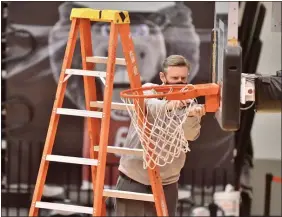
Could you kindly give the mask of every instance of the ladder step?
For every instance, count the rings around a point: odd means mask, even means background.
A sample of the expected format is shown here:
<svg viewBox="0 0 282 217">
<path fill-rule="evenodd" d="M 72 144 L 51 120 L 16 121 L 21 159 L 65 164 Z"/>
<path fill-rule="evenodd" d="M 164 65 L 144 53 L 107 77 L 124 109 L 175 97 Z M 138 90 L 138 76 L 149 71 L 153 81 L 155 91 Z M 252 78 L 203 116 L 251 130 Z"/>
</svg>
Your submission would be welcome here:
<svg viewBox="0 0 282 217">
<path fill-rule="evenodd" d="M 55 203 L 43 202 L 39 201 L 41 202 L 36 202 L 35 207 L 45 209 L 55 210 L 71 212 L 79 213 L 92 214 L 93 214 L 93 208 L 91 207 L 78 206 L 74 205 L 65 204 Z"/>
<path fill-rule="evenodd" d="M 66 69 L 65 74 L 72 75 L 80 75 L 89 76 L 100 77 L 104 77 L 102 78 L 106 77 L 106 72 L 100 71 L 83 70 L 78 69 Z"/>
<path fill-rule="evenodd" d="M 103 196 L 107 197 L 118 198 L 126 199 L 135 200 L 145 201 L 154 202 L 154 198 L 153 194 L 149 194 L 133 192 L 123 191 L 107 189 L 106 188 L 103 192 Z"/>
<path fill-rule="evenodd" d="M 127 111 L 127 106 L 130 106 L 128 107 L 134 109 L 134 105 L 132 104 L 128 104 L 122 103 L 112 102 L 111 107 L 111 109 L 116 110 L 123 110 Z M 103 108 L 104 102 L 102 101 L 91 101 L 90 103 L 90 107 Z"/>
<path fill-rule="evenodd" d="M 57 108 L 57 114 L 68 115 L 78 116 L 85 117 L 102 118 L 103 114 L 102 112 L 93 111 L 83 110 L 75 109 L 61 108 Z"/>
<path fill-rule="evenodd" d="M 108 57 L 94 56 L 92 57 L 86 57 L 86 62 L 97 63 L 101 63 L 106 64 L 108 59 Z M 116 58 L 115 64 L 118 65 L 126 65 L 126 62 L 124 58 Z"/>
<path fill-rule="evenodd" d="M 80 164 L 85 165 L 96 166 L 98 165 L 98 161 L 94 159 L 82 158 L 77 157 L 73 157 L 57 155 L 47 155 L 46 158 L 47 161 L 58 162 L 67 163 Z"/>
<path fill-rule="evenodd" d="M 143 155 L 143 150 L 141 149 L 134 149 L 122 147 L 108 146 L 107 147 L 107 151 L 108 153 L 119 154 L 124 154 L 138 156 L 142 157 Z M 99 151 L 99 146 L 94 146 L 94 151 Z"/>
</svg>

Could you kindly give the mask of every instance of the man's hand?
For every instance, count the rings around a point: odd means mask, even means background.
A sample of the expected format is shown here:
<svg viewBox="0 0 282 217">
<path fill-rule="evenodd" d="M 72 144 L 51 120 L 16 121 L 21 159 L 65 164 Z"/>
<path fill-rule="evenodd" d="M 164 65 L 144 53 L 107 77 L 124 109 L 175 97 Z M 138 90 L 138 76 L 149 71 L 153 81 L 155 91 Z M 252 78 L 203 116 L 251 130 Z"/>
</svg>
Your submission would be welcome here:
<svg viewBox="0 0 282 217">
<path fill-rule="evenodd" d="M 190 109 L 189 108 L 189 112 L 188 116 L 192 116 L 201 117 L 206 114 L 205 108 L 204 105 L 203 105 L 195 104 L 197 105 L 192 105 Z"/>
<path fill-rule="evenodd" d="M 186 106 L 189 106 L 187 105 L 193 101 L 190 100 L 172 100 L 168 102 L 167 105 L 167 109 L 169 110 L 176 109 L 180 109 Z"/>
</svg>

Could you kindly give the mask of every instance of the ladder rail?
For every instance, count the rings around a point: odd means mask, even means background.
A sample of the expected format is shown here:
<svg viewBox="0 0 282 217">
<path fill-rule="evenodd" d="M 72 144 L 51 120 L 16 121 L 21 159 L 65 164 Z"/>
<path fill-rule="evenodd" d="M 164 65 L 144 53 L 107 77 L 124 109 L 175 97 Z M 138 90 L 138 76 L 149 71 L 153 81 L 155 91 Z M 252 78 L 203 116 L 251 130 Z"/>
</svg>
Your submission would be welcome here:
<svg viewBox="0 0 282 217">
<path fill-rule="evenodd" d="M 113 90 L 114 74 L 115 68 L 116 52 L 118 36 L 118 29 L 119 25 L 115 25 L 114 23 L 111 23 L 108 50 L 109 58 L 108 56 L 107 71 L 106 82 L 104 94 L 104 102 L 105 102 L 103 110 L 104 115 L 101 126 L 101 136 L 99 145 L 99 149 L 98 160 L 99 166 L 97 170 L 97 176 L 95 188 L 94 212 L 94 216 L 100 216 L 102 215 L 101 211 L 103 195 L 103 189 L 105 176 L 106 164 L 106 158 L 107 146 L 109 135 L 110 117 L 111 109 L 111 105 Z"/>
<path fill-rule="evenodd" d="M 29 213 L 29 216 L 37 216 L 39 211 L 37 207 L 35 207 L 35 202 L 40 201 L 43 193 L 43 190 L 46 179 L 49 163 L 45 158 L 49 154 L 51 154 L 53 147 L 59 120 L 59 116 L 56 112 L 56 108 L 62 107 L 64 98 L 64 94 L 66 90 L 66 82 L 63 82 L 65 77 L 65 70 L 71 67 L 72 60 L 76 43 L 76 38 L 78 31 L 79 20 L 73 19 L 71 26 L 67 47 L 65 53 L 65 57 L 63 61 L 62 68 L 56 93 L 56 95 L 50 120 L 47 134 L 42 157 L 36 182 L 35 188 Z"/>
<path fill-rule="evenodd" d="M 90 20 L 82 19 L 80 26 L 81 47 L 82 65 L 83 70 L 92 70 L 96 66 L 92 63 L 86 61 L 87 56 L 92 56 L 93 54 L 91 38 L 91 25 Z M 98 155 L 94 151 L 94 145 L 99 143 L 99 133 L 98 129 L 100 124 L 100 120 L 88 117 L 87 120 L 88 130 L 90 159 L 98 159 Z M 85 99 L 86 109 L 91 111 L 90 102 L 97 99 L 96 86 L 95 80 L 87 76 L 83 76 L 83 78 L 85 89 Z M 93 202 L 94 200 L 94 195 L 95 181 L 97 178 L 97 167 L 92 165 L 91 168 L 92 185 L 93 193 Z M 94 214 L 94 204 L 93 206 L 93 216 Z"/>
</svg>

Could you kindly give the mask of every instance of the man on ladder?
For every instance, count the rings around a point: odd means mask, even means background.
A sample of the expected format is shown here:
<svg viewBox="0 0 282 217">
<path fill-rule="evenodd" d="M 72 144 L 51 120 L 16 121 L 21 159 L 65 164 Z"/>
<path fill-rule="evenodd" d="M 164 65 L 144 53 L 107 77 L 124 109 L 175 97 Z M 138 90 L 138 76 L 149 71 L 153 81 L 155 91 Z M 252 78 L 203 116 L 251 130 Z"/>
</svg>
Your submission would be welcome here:
<svg viewBox="0 0 282 217">
<path fill-rule="evenodd" d="M 121 157 L 119 169 L 120 173 L 117 184 L 117 190 L 145 193 L 152 193 L 150 182 L 147 170 L 143 168 L 143 161 L 142 157 L 127 155 L 122 155 Z M 169 216 L 175 216 L 178 199 L 178 182 L 181 170 L 184 165 L 186 157 L 185 153 L 181 152 L 180 156 L 174 159 L 172 163 L 160 168 L 161 178 L 166 199 Z M 160 78 L 163 83 L 167 85 L 183 84 L 187 84 L 189 74 L 190 66 L 189 62 L 182 56 L 178 55 L 171 55 L 163 62 L 163 72 L 160 72 Z M 116 216 L 156 216 L 156 210 L 154 205 L 152 202 L 121 199 L 117 198 L 116 201 Z M 193 109 L 189 112 L 189 116 L 183 126 L 184 133 L 187 140 L 192 141 L 198 138 L 201 129 L 200 122 L 201 118 L 205 113 L 204 107 L 196 104 Z M 140 140 L 134 127 L 131 122 L 125 144 L 125 148 L 141 149 Z M 186 101 L 178 101 L 174 100 L 168 102 L 164 100 L 152 98 L 146 101 L 154 111 L 155 107 L 167 105 L 172 107 L 176 106 L 180 108 L 186 104 Z M 153 86 L 157 84 L 148 83 L 142 86 Z"/>
</svg>

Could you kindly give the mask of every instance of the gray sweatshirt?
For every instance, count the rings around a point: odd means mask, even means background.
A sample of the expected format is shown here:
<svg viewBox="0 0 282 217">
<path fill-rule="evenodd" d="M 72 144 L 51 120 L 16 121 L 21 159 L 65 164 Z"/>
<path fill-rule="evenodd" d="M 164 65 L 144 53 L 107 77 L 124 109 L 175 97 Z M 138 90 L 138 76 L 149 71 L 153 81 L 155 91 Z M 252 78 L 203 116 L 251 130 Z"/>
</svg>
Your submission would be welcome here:
<svg viewBox="0 0 282 217">
<path fill-rule="evenodd" d="M 120 161 L 119 170 L 127 176 L 132 179 L 136 181 L 145 185 L 150 185 L 150 183 L 147 169 L 143 169 L 143 158 L 130 155 L 122 155 Z M 166 185 L 178 182 L 181 170 L 185 164 L 186 154 L 183 152 L 181 152 L 180 156 L 174 159 L 172 163 L 167 164 L 164 166 L 160 167 L 160 175 L 162 179 L 163 185 Z M 197 139 L 200 133 L 200 118 L 196 117 L 188 117 L 183 125 L 184 135 L 187 140 L 190 141 Z M 137 149 L 142 149 L 141 143 L 138 136 L 133 124 L 131 122 L 127 136 L 124 147 L 128 148 Z M 166 101 L 153 98 L 145 100 L 145 102 L 149 109 L 148 116 L 149 119 L 156 114 L 154 112 L 165 107 Z M 147 83 L 142 86 L 156 86 L 156 84 Z M 152 94 L 152 91 L 146 91 L 145 94 Z"/>
</svg>

